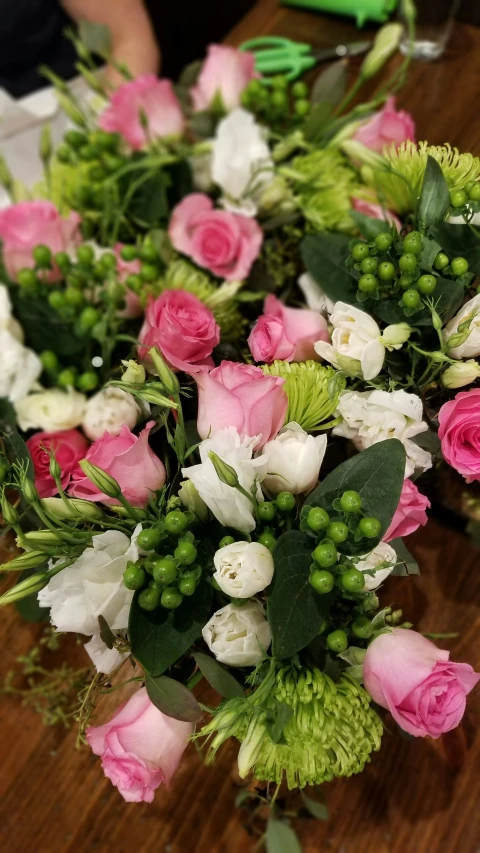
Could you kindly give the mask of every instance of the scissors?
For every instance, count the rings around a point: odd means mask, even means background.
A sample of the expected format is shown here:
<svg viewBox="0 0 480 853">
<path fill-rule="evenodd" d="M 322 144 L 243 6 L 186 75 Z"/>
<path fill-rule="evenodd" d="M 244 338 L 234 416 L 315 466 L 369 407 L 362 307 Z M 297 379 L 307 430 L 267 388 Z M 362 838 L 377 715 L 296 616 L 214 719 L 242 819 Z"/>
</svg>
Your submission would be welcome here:
<svg viewBox="0 0 480 853">
<path fill-rule="evenodd" d="M 284 37 L 276 36 L 261 36 L 246 41 L 240 45 L 240 50 L 253 53 L 255 57 L 255 67 L 257 72 L 263 75 L 263 81 L 266 85 L 270 85 L 270 80 L 264 75 L 272 75 L 284 73 L 288 81 L 293 81 L 318 63 L 332 59 L 358 55 L 366 52 L 371 47 L 371 42 L 367 41 L 355 42 L 348 44 L 340 44 L 334 47 L 315 49 L 308 43 L 300 43 Z"/>
</svg>

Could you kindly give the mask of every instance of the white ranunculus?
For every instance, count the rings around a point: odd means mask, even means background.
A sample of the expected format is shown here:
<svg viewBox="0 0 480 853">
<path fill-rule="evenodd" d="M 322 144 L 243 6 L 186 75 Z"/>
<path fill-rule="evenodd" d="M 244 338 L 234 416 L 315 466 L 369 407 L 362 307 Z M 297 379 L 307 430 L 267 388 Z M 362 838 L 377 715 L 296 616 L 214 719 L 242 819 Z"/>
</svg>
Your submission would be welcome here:
<svg viewBox="0 0 480 853">
<path fill-rule="evenodd" d="M 289 491 L 295 494 L 307 493 L 312 490 L 318 480 L 321 465 L 325 454 L 327 443 L 327 435 L 313 436 L 309 435 L 298 423 L 290 422 L 283 427 L 276 438 L 266 443 L 263 449 L 263 453 L 267 458 L 267 473 L 263 481 L 266 491 L 272 494 L 277 494 L 282 491 Z"/>
<path fill-rule="evenodd" d="M 448 355 L 453 358 L 470 358 L 480 355 L 480 294 L 478 294 L 467 302 L 445 327 L 442 334 L 445 342 L 454 335 L 458 335 L 465 338 L 456 346 L 454 346 L 448 350 Z M 458 332 L 458 327 L 471 317 L 469 328 L 464 330 L 463 334 Z"/>
<path fill-rule="evenodd" d="M 221 202 L 226 209 L 249 216 L 256 215 L 259 194 L 274 177 L 273 161 L 262 128 L 256 123 L 252 114 L 244 109 L 239 108 L 234 110 L 218 124 L 213 146 L 212 175 L 214 182 L 221 188 L 223 195 Z"/>
<path fill-rule="evenodd" d="M 416 395 L 400 390 L 390 392 L 375 390 L 365 392 L 345 391 L 340 394 L 336 415 L 342 417 L 343 422 L 333 428 L 333 434 L 350 439 L 358 450 L 366 449 L 379 441 L 391 438 L 398 438 L 404 445 L 407 456 L 405 477 L 411 476 L 415 468 L 426 470 L 432 466 L 431 455 L 411 441 L 413 437 L 427 430 L 428 426 L 422 419 L 423 411 L 421 399 Z"/>
<path fill-rule="evenodd" d="M 356 567 L 359 571 L 365 572 L 376 570 L 374 575 L 365 574 L 365 582 L 364 591 L 370 591 L 376 589 L 389 575 L 395 566 L 397 559 L 396 551 L 388 544 L 384 542 L 380 542 L 371 552 L 359 558 Z M 383 564 L 389 564 L 384 567 Z"/>
<path fill-rule="evenodd" d="M 272 581 L 274 570 L 274 563 L 273 558 L 268 548 L 258 542 L 238 541 L 223 547 L 216 551 L 214 558 L 215 573 L 214 578 L 223 592 L 234 598 L 249 598 L 265 589 Z"/>
<path fill-rule="evenodd" d="M 182 469 L 182 475 L 193 482 L 200 496 L 218 521 L 225 527 L 231 527 L 245 533 L 251 532 L 256 526 L 252 502 L 235 488 L 220 481 L 213 464 L 208 454 L 213 451 L 224 462 L 231 466 L 237 472 L 239 484 L 250 493 L 256 482 L 256 496 L 260 502 L 263 498 L 259 484 L 266 472 L 266 458 L 262 455 L 253 458 L 253 451 L 259 436 L 240 438 L 235 427 L 228 427 L 219 431 L 213 437 L 200 442 L 199 449 L 201 464 Z"/>
<path fill-rule="evenodd" d="M 25 398 L 34 384 L 38 380 L 43 368 L 40 360 L 34 351 L 24 346 L 19 339 L 12 334 L 8 329 L 0 329 L 0 351 L 1 355 L 0 378 L 0 397 L 5 397 L 15 404 Z"/>
<path fill-rule="evenodd" d="M 78 427 L 83 420 L 86 402 L 86 397 L 72 388 L 66 391 L 56 388 L 46 389 L 40 388 L 17 402 L 15 407 L 20 428 L 25 431 L 29 429 L 39 429 L 47 431 L 66 430 Z"/>
<path fill-rule="evenodd" d="M 381 332 L 379 326 L 371 316 L 357 308 L 342 302 L 336 302 L 334 311 L 329 318 L 333 327 L 332 342 L 318 341 L 315 345 L 315 351 L 323 358 L 331 363 L 338 369 L 342 369 L 353 376 L 361 376 L 366 380 L 372 379 L 378 375 L 382 369 L 385 357 L 385 348 L 381 340 Z"/>
<path fill-rule="evenodd" d="M 334 312 L 336 303 L 325 294 L 320 284 L 308 273 L 308 272 L 304 272 L 298 279 L 298 285 L 303 294 L 307 305 L 309 309 L 316 311 L 327 317 Z"/>
<path fill-rule="evenodd" d="M 230 666 L 254 666 L 262 660 L 265 651 L 271 643 L 271 632 L 270 627 L 264 615 L 264 609 L 258 601 L 252 600 L 239 607 L 232 604 L 227 605 L 216 612 L 202 630 L 202 634 L 205 641 L 217 660 Z"/>
<path fill-rule="evenodd" d="M 129 653 L 124 653 L 118 652 L 115 648 L 109 649 L 100 637 L 100 634 L 95 634 L 88 643 L 84 644 L 84 649 L 87 653 L 95 666 L 98 672 L 106 674 L 110 674 L 128 658 Z"/>
<path fill-rule="evenodd" d="M 130 430 L 134 428 L 141 414 L 141 408 L 133 396 L 119 387 L 111 386 L 103 389 L 94 395 L 87 401 L 82 423 L 82 429 L 92 441 L 102 437 L 106 430 L 112 435 L 118 435 L 123 425 L 127 425 Z"/>
</svg>

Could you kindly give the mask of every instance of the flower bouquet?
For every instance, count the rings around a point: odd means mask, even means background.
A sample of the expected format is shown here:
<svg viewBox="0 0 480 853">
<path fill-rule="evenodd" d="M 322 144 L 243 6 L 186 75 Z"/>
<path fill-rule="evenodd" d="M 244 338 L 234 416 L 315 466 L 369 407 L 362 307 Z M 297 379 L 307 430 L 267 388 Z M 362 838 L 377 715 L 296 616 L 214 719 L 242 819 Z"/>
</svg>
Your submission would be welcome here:
<svg viewBox="0 0 480 853">
<path fill-rule="evenodd" d="M 431 452 L 417 438 L 434 429 L 438 412 L 445 460 L 469 477 L 475 476 L 475 389 L 449 401 L 450 390 L 477 377 L 475 273 L 478 237 L 469 220 L 478 208 L 480 160 L 415 142 L 412 117 L 396 111 L 390 92 L 401 82 L 405 64 L 372 102 L 349 109 L 350 99 L 396 47 L 400 29 L 392 24 L 381 31 L 350 93 L 343 92 L 344 66 L 325 72 L 314 87 L 312 106 L 306 85 L 277 77 L 269 87 L 256 76 L 252 55 L 213 45 L 204 64 L 186 70 L 178 86 L 150 77 L 128 80 L 110 97 L 89 66 L 90 51 L 81 43 L 82 69 L 102 103 L 81 103 L 56 79 L 61 101 L 75 124 L 55 152 L 45 131 L 42 142 L 46 181 L 29 192 L 2 167 L 2 177 L 15 202 L 0 213 L 3 277 L 1 291 L 1 507 L 7 538 L 13 531 L 17 548 L 0 570 L 20 577 L 0 598 L 0 604 L 27 603 L 59 632 L 81 635 L 94 668 L 75 713 L 81 737 L 101 759 L 103 770 L 127 801 L 152 801 L 157 786 L 169 782 L 191 737 L 199 741 L 209 762 L 227 738 L 239 741 L 238 773 L 275 787 L 267 795 L 276 824 L 275 798 L 282 782 L 297 789 L 360 772 L 380 746 L 385 708 L 402 730 L 413 736 L 438 736 L 458 725 L 478 675 L 416 632 L 400 611 L 380 602 L 388 576 L 419 571 L 401 539 L 426 522 L 429 503 L 412 478 L 432 466 Z M 98 693 L 119 686 L 130 663 L 137 690 L 106 724 L 94 718 Z M 203 677 L 217 693 L 218 703 L 206 707 L 191 691 Z M 464 216 L 464 226 L 448 222 L 452 210 Z"/>
</svg>

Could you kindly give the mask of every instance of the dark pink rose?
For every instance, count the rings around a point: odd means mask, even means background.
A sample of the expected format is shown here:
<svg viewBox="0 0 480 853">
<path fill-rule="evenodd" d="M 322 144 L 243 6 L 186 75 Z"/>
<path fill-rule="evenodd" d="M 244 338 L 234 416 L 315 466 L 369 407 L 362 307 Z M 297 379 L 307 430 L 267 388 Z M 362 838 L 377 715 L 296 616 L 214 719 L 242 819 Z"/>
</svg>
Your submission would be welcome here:
<svg viewBox="0 0 480 853">
<path fill-rule="evenodd" d="M 116 269 L 119 281 L 123 284 L 128 276 L 132 274 L 138 274 L 141 269 L 141 262 L 138 258 L 131 261 L 125 261 L 121 256 L 120 252 L 123 247 L 123 243 L 117 243 L 113 249 L 117 258 L 117 264 Z M 139 297 L 137 293 L 126 287 L 125 296 L 125 306 L 118 311 L 118 316 L 128 319 L 135 319 L 143 314 L 143 308 Z"/>
<path fill-rule="evenodd" d="M 213 365 L 211 355 L 213 348 L 220 342 L 220 330 L 211 311 L 194 295 L 182 290 L 165 290 L 160 296 L 150 301 L 147 306 L 144 323 L 139 335 L 140 346 L 139 353 L 141 358 L 148 359 L 148 348 L 157 347 L 161 352 L 171 367 L 191 373 L 201 370 Z"/>
<path fill-rule="evenodd" d="M 255 448 L 259 449 L 268 441 L 274 438 L 284 424 L 288 401 L 283 387 L 284 379 L 274 376 L 266 376 L 261 369 L 247 364 L 228 361 L 222 361 L 219 367 L 195 376 L 198 388 L 198 414 L 197 427 L 200 437 L 204 439 L 229 426 L 235 427 L 240 436 L 261 436 Z"/>
<path fill-rule="evenodd" d="M 368 148 L 379 153 L 383 152 L 384 147 L 393 143 L 398 147 L 405 140 L 415 141 L 415 124 L 413 118 L 408 112 L 395 110 L 395 96 L 389 96 L 383 108 L 357 130 L 353 138 Z"/>
<path fill-rule="evenodd" d="M 61 469 L 61 484 L 63 489 L 67 488 L 73 476 L 82 474 L 81 470 L 78 465 L 79 461 L 85 457 L 89 444 L 86 438 L 76 429 L 51 432 L 37 432 L 26 443 L 33 463 L 35 475 L 35 485 L 41 498 L 46 498 L 57 494 L 57 487 L 54 479 L 50 474 L 50 457 L 48 450 L 54 451 L 55 457 Z"/>
<path fill-rule="evenodd" d="M 277 359 L 297 362 L 312 359 L 319 359 L 314 349 L 314 344 L 319 340 L 330 341 L 327 322 L 321 314 L 312 310 L 286 307 L 283 303 L 272 294 L 266 297 L 264 305 L 264 314 L 260 316 L 253 328 L 248 339 L 249 348 L 255 361 L 269 363 Z"/>
<path fill-rule="evenodd" d="M 376 703 L 388 710 L 402 729 L 415 736 L 430 736 L 436 739 L 443 733 L 455 728 L 460 722 L 464 714 L 467 694 L 472 690 L 480 678 L 470 665 L 449 661 L 449 652 L 439 649 L 431 642 L 415 631 L 397 628 L 390 632 L 379 635 L 368 647 L 363 663 L 364 685 Z"/>
<path fill-rule="evenodd" d="M 353 196 L 351 199 L 353 209 L 371 218 L 385 220 L 391 225 L 394 224 L 398 231 L 402 229 L 402 224 L 396 215 L 392 211 L 383 209 L 379 204 L 367 201 L 363 199 Z"/>
<path fill-rule="evenodd" d="M 468 391 L 458 393 L 454 399 L 444 404 L 439 412 L 438 418 L 440 427 L 438 433 L 441 443 L 441 448 L 445 460 L 469 482 L 480 480 L 480 389 L 475 388 Z"/>
<path fill-rule="evenodd" d="M 213 201 L 204 193 L 194 193 L 187 196 L 174 208 L 169 227 L 169 235 L 173 245 L 176 249 L 191 258 L 200 266 L 206 268 L 215 275 L 226 280 L 239 280 L 247 277 L 253 263 L 259 254 L 263 239 L 263 232 L 257 222 L 252 218 L 222 210 L 213 210 Z"/>
<path fill-rule="evenodd" d="M 232 47 L 214 44 L 209 46 L 207 58 L 203 64 L 195 85 L 190 91 L 195 111 L 201 111 L 208 110 L 218 97 L 226 111 L 231 111 L 241 104 L 241 95 L 250 81 L 259 75 L 255 73 L 255 57 L 250 53 L 238 50 Z"/>
<path fill-rule="evenodd" d="M 424 526 L 428 520 L 426 509 L 430 508 L 431 504 L 427 497 L 422 494 L 411 480 L 407 478 L 404 481 L 398 505 L 391 523 L 383 538 L 386 543 L 393 539 L 406 536 L 414 532 L 420 526 Z"/>
<path fill-rule="evenodd" d="M 185 121 L 181 107 L 173 89 L 171 81 L 166 79 L 158 79 L 154 74 L 144 74 L 120 86 L 112 95 L 109 104 L 99 118 L 98 124 L 104 131 L 120 134 L 133 150 L 138 150 L 147 146 L 149 141 L 161 138 L 181 135 L 184 129 Z M 147 130 L 142 126 L 141 115 L 145 116 L 148 122 Z"/>
<path fill-rule="evenodd" d="M 151 449 L 148 442 L 150 430 L 154 425 L 154 421 L 149 421 L 137 438 L 127 426 L 123 425 L 118 435 L 112 435 L 106 431 L 103 436 L 92 444 L 84 458 L 112 476 L 119 484 L 126 499 L 135 506 L 142 507 L 146 505 L 152 493 L 164 485 L 166 478 L 166 472 L 163 464 Z M 109 498 L 97 489 L 95 485 L 81 472 L 73 476 L 69 491 L 70 496 L 108 504 L 119 503 L 115 499 Z"/>
<path fill-rule="evenodd" d="M 117 711 L 109 722 L 102 726 L 89 727 L 86 731 L 86 738 L 94 754 L 101 757 L 103 772 L 127 802 L 152 802 L 155 790 L 162 784 L 168 784 L 176 771 L 193 730 L 193 724 L 177 720 L 160 712 L 149 699 L 145 688 L 141 688 Z"/>
<path fill-rule="evenodd" d="M 70 251 L 81 242 L 80 223 L 82 218 L 76 213 L 71 211 L 67 218 L 61 217 L 55 205 L 50 202 L 37 200 L 14 204 L 0 211 L 0 240 L 3 244 L 3 258 L 7 273 L 15 281 L 19 271 L 24 268 L 31 268 L 35 266 L 31 251 L 39 244 L 47 246 L 53 253 Z M 52 269 L 45 274 L 45 280 L 52 284 L 63 277 L 55 264 Z"/>
</svg>

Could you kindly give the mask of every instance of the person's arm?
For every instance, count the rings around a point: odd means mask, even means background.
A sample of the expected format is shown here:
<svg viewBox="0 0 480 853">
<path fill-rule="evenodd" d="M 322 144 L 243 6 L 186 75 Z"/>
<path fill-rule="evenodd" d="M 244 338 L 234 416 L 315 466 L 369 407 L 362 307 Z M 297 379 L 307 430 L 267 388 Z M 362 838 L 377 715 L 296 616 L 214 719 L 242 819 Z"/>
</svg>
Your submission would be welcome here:
<svg viewBox="0 0 480 853">
<path fill-rule="evenodd" d="M 158 73 L 160 62 L 160 52 L 149 17 L 142 0 L 59 0 L 69 16 L 78 23 L 82 20 L 103 24 L 109 28 L 112 41 L 112 56 L 117 62 L 125 64 L 134 77 L 146 73 Z M 111 82 L 118 85 L 123 79 L 113 68 L 109 68 L 107 73 Z"/>
</svg>

